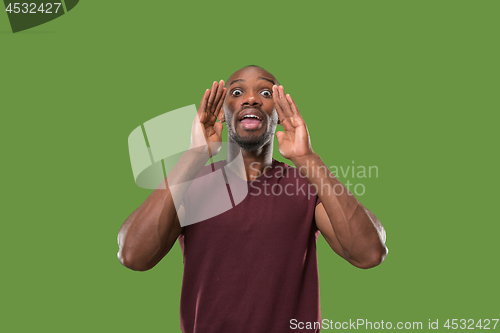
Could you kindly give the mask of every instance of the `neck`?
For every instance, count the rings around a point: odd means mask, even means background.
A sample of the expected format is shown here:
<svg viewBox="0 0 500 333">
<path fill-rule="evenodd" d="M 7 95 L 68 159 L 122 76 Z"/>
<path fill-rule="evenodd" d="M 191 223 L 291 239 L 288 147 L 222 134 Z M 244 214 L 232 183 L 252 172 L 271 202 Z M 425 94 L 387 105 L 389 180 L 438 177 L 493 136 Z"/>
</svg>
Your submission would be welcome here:
<svg viewBox="0 0 500 333">
<path fill-rule="evenodd" d="M 263 173 L 265 168 L 272 166 L 273 141 L 272 139 L 268 142 L 258 149 L 254 151 L 248 151 L 241 148 L 233 141 L 231 137 L 228 137 L 228 157 L 227 159 L 228 163 L 236 158 L 241 151 L 241 155 L 242 153 L 244 168 L 247 181 L 252 181 L 259 177 Z"/>
</svg>

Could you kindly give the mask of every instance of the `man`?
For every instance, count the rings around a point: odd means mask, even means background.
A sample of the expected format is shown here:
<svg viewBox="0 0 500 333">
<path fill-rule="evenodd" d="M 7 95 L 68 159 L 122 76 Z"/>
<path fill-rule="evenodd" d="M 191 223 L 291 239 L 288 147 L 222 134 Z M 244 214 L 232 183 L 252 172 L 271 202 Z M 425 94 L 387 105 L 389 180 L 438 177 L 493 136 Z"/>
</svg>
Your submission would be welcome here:
<svg viewBox="0 0 500 333">
<path fill-rule="evenodd" d="M 272 74 L 257 66 L 247 66 L 237 71 L 229 78 L 227 88 L 222 80 L 204 93 L 192 130 L 191 149 L 182 156 L 178 164 L 168 175 L 166 189 L 157 189 L 125 222 L 119 232 L 118 241 L 120 248 L 118 255 L 123 265 L 134 270 L 147 270 L 155 266 L 168 252 L 178 238 L 184 255 L 184 272 L 181 297 L 181 328 L 183 332 L 288 332 L 297 326 L 292 323 L 320 322 L 319 289 L 315 241 L 320 232 L 334 251 L 356 267 L 371 268 L 381 263 L 387 254 L 384 229 L 375 216 L 369 211 L 335 178 L 312 148 L 307 128 L 295 103 Z M 194 179 L 198 179 L 223 169 L 228 191 L 235 196 L 232 185 L 237 178 L 249 192 L 240 203 L 232 201 L 232 208 L 220 214 L 206 218 L 195 215 L 205 211 L 196 208 L 208 201 L 207 209 L 214 205 L 213 200 L 223 196 L 220 191 L 200 182 L 189 184 Z M 204 167 L 206 162 L 219 152 L 224 121 L 227 125 L 229 146 L 227 160 Z M 276 133 L 280 153 L 295 164 L 295 169 L 272 158 L 274 133 L 279 122 L 285 130 Z M 228 168 L 229 162 L 235 160 L 241 155 L 243 168 Z M 320 326 L 316 325 L 311 329 L 303 331 L 319 332 Z"/>
</svg>

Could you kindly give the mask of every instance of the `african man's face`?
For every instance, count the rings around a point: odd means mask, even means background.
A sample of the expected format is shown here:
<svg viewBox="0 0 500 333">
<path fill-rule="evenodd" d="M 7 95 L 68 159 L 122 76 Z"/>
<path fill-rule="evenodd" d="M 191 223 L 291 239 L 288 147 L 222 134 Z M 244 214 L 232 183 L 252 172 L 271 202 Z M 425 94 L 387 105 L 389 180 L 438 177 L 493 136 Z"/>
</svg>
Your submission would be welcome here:
<svg viewBox="0 0 500 333">
<path fill-rule="evenodd" d="M 228 81 L 227 90 L 227 95 L 224 104 L 224 110 L 225 118 L 228 134 L 233 140 L 237 144 L 242 148 L 248 151 L 254 151 L 261 147 L 272 139 L 275 132 L 278 119 L 274 106 L 274 102 L 272 96 L 272 88 L 277 82 L 273 75 L 264 70 L 254 67 L 246 67 L 234 73 Z"/>
</svg>

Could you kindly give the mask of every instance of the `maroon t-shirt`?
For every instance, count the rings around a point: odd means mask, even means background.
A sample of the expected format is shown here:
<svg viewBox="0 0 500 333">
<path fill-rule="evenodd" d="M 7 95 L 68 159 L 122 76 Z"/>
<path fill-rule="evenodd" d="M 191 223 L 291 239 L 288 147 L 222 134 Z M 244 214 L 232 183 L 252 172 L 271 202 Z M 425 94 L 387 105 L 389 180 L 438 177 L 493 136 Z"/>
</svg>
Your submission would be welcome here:
<svg viewBox="0 0 500 333">
<path fill-rule="evenodd" d="M 316 242 L 319 232 L 315 224 L 314 211 L 319 199 L 307 180 L 298 169 L 273 159 L 272 167 L 253 182 L 247 182 L 248 193 L 240 203 L 219 215 L 184 227 L 184 231 L 178 238 L 183 253 L 184 267 L 180 308 L 181 330 L 185 333 L 219 333 L 224 332 L 275 333 L 295 331 L 291 329 L 291 320 L 298 322 L 321 322 L 316 247 Z M 193 182 L 183 200 L 188 215 L 191 202 L 202 195 L 214 196 L 207 187 Z M 206 175 L 224 166 L 226 162 L 218 162 L 203 169 L 198 176 Z M 226 170 L 226 180 L 236 175 Z M 301 332 L 320 332 L 316 330 L 301 330 Z"/>
</svg>

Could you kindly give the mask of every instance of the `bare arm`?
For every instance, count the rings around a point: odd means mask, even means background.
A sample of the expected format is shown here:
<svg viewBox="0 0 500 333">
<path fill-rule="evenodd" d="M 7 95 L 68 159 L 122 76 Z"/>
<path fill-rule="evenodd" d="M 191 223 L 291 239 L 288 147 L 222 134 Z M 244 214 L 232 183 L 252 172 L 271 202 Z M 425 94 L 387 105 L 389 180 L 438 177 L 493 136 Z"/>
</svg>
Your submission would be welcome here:
<svg viewBox="0 0 500 333">
<path fill-rule="evenodd" d="M 175 208 L 174 203 L 174 197 L 182 198 L 186 191 L 187 187 L 176 187 L 173 193 L 167 183 L 167 179 L 178 184 L 192 180 L 205 164 L 208 159 L 197 153 L 185 153 L 180 161 L 165 180 L 165 185 L 161 184 L 127 219 L 123 224 L 118 235 L 118 243 L 119 247 L 118 258 L 123 265 L 133 270 L 144 271 L 152 268 L 167 254 L 182 231 L 177 210 L 182 219 L 183 210 L 182 206 Z M 172 180 L 171 173 L 176 173 L 176 179 Z M 183 165 L 190 165 L 184 169 Z"/>
<path fill-rule="evenodd" d="M 183 217 L 183 208 L 179 203 L 189 187 L 172 185 L 188 184 L 189 181 L 194 179 L 212 155 L 216 154 L 220 148 L 222 123 L 216 121 L 222 107 L 225 94 L 224 83 L 221 79 L 220 83 L 214 82 L 211 90 L 206 90 L 196 117 L 193 123 L 190 148 L 181 158 L 174 168 L 168 175 L 163 184 L 159 185 L 145 201 L 124 222 L 118 234 L 118 243 L 119 247 L 118 258 L 123 265 L 133 270 L 144 271 L 152 268 L 169 252 L 182 230 L 179 219 Z M 177 203 L 177 208 L 173 203 Z"/>
<path fill-rule="evenodd" d="M 385 258 L 388 251 L 385 245 L 385 231 L 382 225 L 375 215 L 363 206 L 329 170 L 318 155 L 314 154 L 297 162 L 298 166 L 304 166 L 301 170 L 305 173 L 310 183 L 318 189 L 318 195 L 323 202 L 316 207 L 315 214 L 316 225 L 330 246 L 334 251 L 353 265 L 360 268 L 369 268 L 379 265 Z"/>
<path fill-rule="evenodd" d="M 290 159 L 316 189 L 322 202 L 316 207 L 315 216 L 317 226 L 333 250 L 356 267 L 365 268 L 371 268 L 381 263 L 385 258 L 388 251 L 385 245 L 385 231 L 379 220 L 359 202 L 329 170 L 320 158 L 312 149 L 308 132 L 304 121 L 292 98 L 284 93 L 283 87 L 273 86 L 273 96 L 276 110 L 285 131 L 276 133 L 280 152 L 284 157 Z"/>
</svg>

